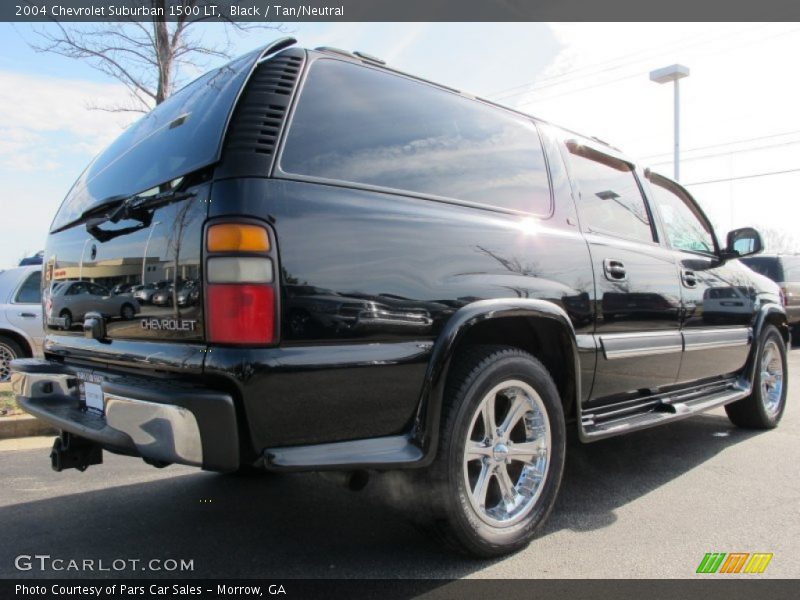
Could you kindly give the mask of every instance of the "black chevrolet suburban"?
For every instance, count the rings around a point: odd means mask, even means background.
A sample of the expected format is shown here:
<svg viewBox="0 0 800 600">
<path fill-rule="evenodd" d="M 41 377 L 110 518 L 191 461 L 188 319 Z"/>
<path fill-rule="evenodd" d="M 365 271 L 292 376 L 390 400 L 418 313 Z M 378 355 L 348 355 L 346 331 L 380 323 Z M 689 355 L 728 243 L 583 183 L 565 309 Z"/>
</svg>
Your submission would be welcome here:
<svg viewBox="0 0 800 600">
<path fill-rule="evenodd" d="M 13 386 L 21 407 L 62 431 L 50 455 L 55 470 L 101 463 L 103 450 L 142 458 L 155 466 L 178 463 L 220 472 L 331 470 L 358 474 L 396 469 L 418 486 L 421 510 L 440 538 L 479 557 L 508 553 L 528 543 L 555 503 L 562 475 L 568 426 L 586 443 L 670 422 L 723 406 L 736 426 L 765 429 L 777 426 L 785 406 L 787 321 L 777 284 L 743 266 L 737 257 L 759 252 L 762 240 L 752 228 L 732 231 L 722 246 L 703 212 L 680 184 L 636 165 L 616 148 L 467 94 L 391 69 L 374 57 L 327 48 L 308 50 L 283 39 L 202 76 L 134 124 L 92 162 L 70 190 L 51 226 L 44 259 L 45 358 L 14 361 Z M 79 279 L 110 287 L 170 282 L 174 294 L 193 281 L 193 301 L 142 305 L 133 319 L 114 309 L 90 311 L 79 320 L 49 299 L 64 282 Z M 734 307 L 723 300 L 731 293 L 743 303 Z"/>
</svg>

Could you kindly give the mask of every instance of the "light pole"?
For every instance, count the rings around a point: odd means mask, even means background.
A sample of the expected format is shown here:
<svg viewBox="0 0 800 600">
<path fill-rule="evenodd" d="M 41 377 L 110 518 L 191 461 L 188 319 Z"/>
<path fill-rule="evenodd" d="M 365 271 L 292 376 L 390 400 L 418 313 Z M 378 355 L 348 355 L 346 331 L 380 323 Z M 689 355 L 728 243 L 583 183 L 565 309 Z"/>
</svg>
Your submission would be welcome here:
<svg viewBox="0 0 800 600">
<path fill-rule="evenodd" d="M 152 223 L 147 239 L 146 244 L 144 250 L 142 265 L 142 272 L 141 283 L 144 287 L 145 283 L 146 262 L 149 244 L 153 233 L 156 227 L 161 224 L 160 220 Z"/>
<path fill-rule="evenodd" d="M 86 246 L 91 240 L 91 238 L 86 238 L 83 245 L 79 264 L 79 280 L 82 280 L 82 275 L 83 263 Z"/>
<path fill-rule="evenodd" d="M 690 71 L 688 67 L 679 64 L 675 64 L 670 66 L 655 70 L 650 72 L 650 80 L 660 84 L 674 81 L 674 177 L 677 182 L 679 179 L 679 159 L 680 137 L 680 103 L 679 80 L 690 75 Z"/>
</svg>

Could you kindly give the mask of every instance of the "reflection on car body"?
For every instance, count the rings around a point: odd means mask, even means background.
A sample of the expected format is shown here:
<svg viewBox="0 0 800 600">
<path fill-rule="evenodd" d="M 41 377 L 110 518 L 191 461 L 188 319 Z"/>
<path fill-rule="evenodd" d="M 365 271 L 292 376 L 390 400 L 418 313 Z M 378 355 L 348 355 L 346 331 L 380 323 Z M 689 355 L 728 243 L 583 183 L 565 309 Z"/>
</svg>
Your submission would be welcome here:
<svg viewBox="0 0 800 600">
<path fill-rule="evenodd" d="M 741 286 L 711 287 L 704 292 L 703 309 L 703 319 L 712 322 L 725 322 L 733 324 L 738 322 L 747 323 L 756 305 L 757 299 L 757 294 L 754 288 Z"/>
<path fill-rule="evenodd" d="M 108 318 L 120 318 L 124 320 L 131 320 L 139 311 L 139 305 L 131 295 L 112 295 L 106 288 L 89 281 L 78 280 L 65 282 L 58 285 L 51 286 L 46 302 L 46 313 L 48 325 L 54 325 L 66 330 L 70 329 L 74 323 L 83 321 L 86 314 L 90 312 L 97 312 Z"/>
<path fill-rule="evenodd" d="M 447 305 L 435 302 L 416 301 L 388 294 L 371 295 L 357 292 L 343 293 L 307 286 L 287 286 L 287 325 L 290 332 L 300 338 L 310 335 L 338 334 L 365 335 L 377 330 L 385 332 L 428 332 L 433 324 L 433 317 L 453 312 Z"/>
</svg>

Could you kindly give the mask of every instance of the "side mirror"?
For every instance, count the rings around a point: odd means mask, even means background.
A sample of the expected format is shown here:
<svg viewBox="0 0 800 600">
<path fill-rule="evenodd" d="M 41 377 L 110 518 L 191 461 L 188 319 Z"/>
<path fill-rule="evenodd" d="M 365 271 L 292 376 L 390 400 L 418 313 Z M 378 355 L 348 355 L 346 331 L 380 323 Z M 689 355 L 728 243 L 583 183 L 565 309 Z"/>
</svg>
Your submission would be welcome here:
<svg viewBox="0 0 800 600">
<path fill-rule="evenodd" d="M 742 257 L 757 254 L 763 250 L 763 242 L 761 237 L 757 230 L 748 227 L 734 230 L 728 233 L 727 238 L 727 246 L 721 253 L 723 259 L 729 259 Z"/>
</svg>

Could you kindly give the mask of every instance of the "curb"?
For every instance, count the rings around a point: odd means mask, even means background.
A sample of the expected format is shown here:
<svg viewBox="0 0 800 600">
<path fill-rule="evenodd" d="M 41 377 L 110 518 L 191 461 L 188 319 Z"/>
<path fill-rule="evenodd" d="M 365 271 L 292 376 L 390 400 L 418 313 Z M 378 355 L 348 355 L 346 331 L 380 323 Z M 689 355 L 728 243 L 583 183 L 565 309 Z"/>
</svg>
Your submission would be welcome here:
<svg viewBox="0 0 800 600">
<path fill-rule="evenodd" d="M 35 436 L 54 435 L 58 435 L 58 430 L 33 416 L 29 415 L 16 415 L 8 417 L 0 417 L 0 440 Z"/>
</svg>

